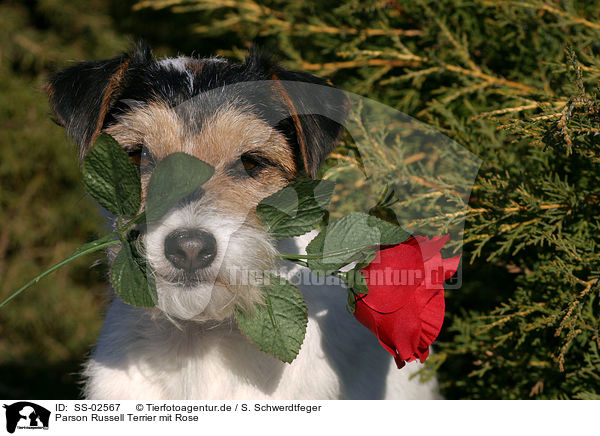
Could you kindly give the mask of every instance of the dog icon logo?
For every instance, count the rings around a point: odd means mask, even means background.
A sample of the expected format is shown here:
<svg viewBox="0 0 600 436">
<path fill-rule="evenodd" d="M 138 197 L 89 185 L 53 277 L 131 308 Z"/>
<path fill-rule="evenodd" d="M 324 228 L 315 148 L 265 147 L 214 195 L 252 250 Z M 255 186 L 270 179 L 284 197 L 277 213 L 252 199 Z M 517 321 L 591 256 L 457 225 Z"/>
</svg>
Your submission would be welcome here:
<svg viewBox="0 0 600 436">
<path fill-rule="evenodd" d="M 6 428 L 9 433 L 14 433 L 17 428 L 22 429 L 48 429 L 50 414 L 51 412 L 43 407 L 31 402 L 22 401 L 9 405 L 2 405 L 6 410 Z"/>
</svg>

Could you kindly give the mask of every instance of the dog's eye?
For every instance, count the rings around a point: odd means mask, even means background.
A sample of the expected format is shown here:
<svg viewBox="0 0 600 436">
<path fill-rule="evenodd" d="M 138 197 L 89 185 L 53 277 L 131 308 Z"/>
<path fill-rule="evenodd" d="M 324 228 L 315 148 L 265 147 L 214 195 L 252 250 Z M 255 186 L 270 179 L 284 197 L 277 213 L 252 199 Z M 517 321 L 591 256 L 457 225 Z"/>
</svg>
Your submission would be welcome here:
<svg viewBox="0 0 600 436">
<path fill-rule="evenodd" d="M 244 153 L 241 157 L 239 162 L 235 165 L 234 169 L 237 174 L 242 175 L 248 175 L 252 177 L 256 177 L 269 163 L 267 159 L 261 156 L 254 153 Z"/>
<path fill-rule="evenodd" d="M 141 162 L 142 149 L 138 149 L 132 150 L 127 150 L 128 156 L 129 154 L 130 159 L 135 166 L 139 167 Z"/>
<path fill-rule="evenodd" d="M 139 168 L 141 172 L 147 171 L 151 169 L 155 164 L 154 159 L 148 149 L 144 145 L 140 145 L 134 149 L 128 150 L 127 152 L 131 160 L 135 166 Z"/>
<path fill-rule="evenodd" d="M 242 156 L 242 164 L 244 168 L 246 171 L 250 171 L 254 169 L 258 166 L 258 162 L 254 159 L 252 157 L 248 157 Z"/>
</svg>

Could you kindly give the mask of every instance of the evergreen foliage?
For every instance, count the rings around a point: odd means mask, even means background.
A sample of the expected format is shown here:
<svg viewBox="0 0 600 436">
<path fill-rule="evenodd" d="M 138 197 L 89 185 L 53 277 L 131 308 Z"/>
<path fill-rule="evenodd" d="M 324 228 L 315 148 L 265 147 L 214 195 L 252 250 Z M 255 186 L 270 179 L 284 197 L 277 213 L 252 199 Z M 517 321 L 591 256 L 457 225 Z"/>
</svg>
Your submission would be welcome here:
<svg viewBox="0 0 600 436">
<path fill-rule="evenodd" d="M 445 332 L 431 361 L 438 369 L 447 396 L 457 398 L 592 398 L 600 395 L 599 274 L 598 232 L 599 114 L 597 82 L 599 73 L 600 25 L 597 19 L 598 2 L 567 1 L 447 0 L 440 1 L 354 0 L 342 4 L 320 0 L 301 2 L 287 1 L 141 0 L 133 8 L 169 8 L 172 13 L 195 14 L 199 23 L 191 30 L 201 35 L 222 35 L 240 42 L 232 48 L 224 47 L 223 54 L 239 56 L 246 41 L 258 41 L 285 59 L 288 66 L 330 77 L 338 87 L 376 99 L 432 125 L 484 160 L 472 193 L 465 232 L 465 268 L 463 289 L 448 291 L 448 314 Z"/>
</svg>

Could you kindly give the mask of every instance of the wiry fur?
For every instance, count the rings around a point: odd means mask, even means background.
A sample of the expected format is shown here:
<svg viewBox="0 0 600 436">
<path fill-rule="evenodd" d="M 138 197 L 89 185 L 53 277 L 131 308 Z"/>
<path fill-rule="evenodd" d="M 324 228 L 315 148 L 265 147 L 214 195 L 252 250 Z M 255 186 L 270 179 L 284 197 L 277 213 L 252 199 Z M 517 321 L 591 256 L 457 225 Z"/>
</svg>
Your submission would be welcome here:
<svg viewBox="0 0 600 436">
<path fill-rule="evenodd" d="M 270 240 L 262 230 L 245 222 L 245 216 L 225 215 L 221 211 L 213 209 L 204 197 L 203 200 L 189 204 L 172 212 L 163 220 L 157 224 L 149 226 L 144 239 L 147 257 L 155 273 L 158 295 L 158 308 L 170 316 L 184 320 L 205 321 L 213 320 L 220 321 L 232 316 L 235 308 L 251 309 L 261 298 L 260 289 L 256 284 L 243 282 L 238 275 L 239 271 L 268 271 L 273 269 L 275 252 Z M 164 255 L 164 240 L 172 230 L 198 228 L 212 233 L 217 241 L 217 255 L 210 267 L 197 272 L 200 284 L 186 284 L 181 277 L 180 272 L 171 265 Z"/>
<path fill-rule="evenodd" d="M 174 58 L 155 62 L 147 49 L 143 47 L 113 60 L 78 64 L 51 77 L 48 87 L 51 103 L 59 120 L 77 141 L 83 156 L 100 130 L 110 133 L 128 151 L 145 150 L 157 161 L 174 152 L 185 152 L 212 164 L 216 173 L 198 191 L 181 202 L 158 221 L 149 224 L 138 240 L 141 252 L 149 262 L 157 286 L 158 306 L 150 309 L 129 306 L 114 296 L 100 338 L 84 373 L 87 379 L 84 394 L 89 399 L 314 399 L 437 398 L 435 378 L 424 384 L 409 377 L 421 366 L 414 362 L 399 371 L 377 339 L 345 311 L 345 290 L 337 283 L 321 283 L 304 268 L 276 262 L 276 247 L 256 216 L 256 205 L 303 172 L 314 177 L 318 167 L 341 134 L 341 126 L 325 117 L 307 114 L 309 96 L 296 96 L 278 80 L 295 80 L 322 85 L 326 82 L 313 76 L 284 70 L 254 52 L 242 66 L 219 59 Z M 298 284 L 307 302 L 309 317 L 307 332 L 299 354 L 290 366 L 258 350 L 238 330 L 233 319 L 234 309 L 252 310 L 261 299 L 260 288 L 251 275 L 282 267 L 279 273 Z M 213 262 L 192 273 L 178 268 L 165 256 L 166 236 L 180 230 L 210 233 L 217 244 Z M 264 102 L 222 93 L 226 86 L 253 80 L 272 80 L 270 90 L 262 95 Z M 282 251 L 300 253 L 315 234 L 279 243 Z M 153 166 L 140 166 L 143 201 Z M 345 110 L 346 101 L 328 101 L 323 107 L 338 115 Z M 257 171 L 241 164 L 245 156 L 257 156 L 261 163 Z M 286 116 L 273 125 L 266 113 L 281 110 Z M 111 262 L 115 251 L 108 254 Z"/>
</svg>

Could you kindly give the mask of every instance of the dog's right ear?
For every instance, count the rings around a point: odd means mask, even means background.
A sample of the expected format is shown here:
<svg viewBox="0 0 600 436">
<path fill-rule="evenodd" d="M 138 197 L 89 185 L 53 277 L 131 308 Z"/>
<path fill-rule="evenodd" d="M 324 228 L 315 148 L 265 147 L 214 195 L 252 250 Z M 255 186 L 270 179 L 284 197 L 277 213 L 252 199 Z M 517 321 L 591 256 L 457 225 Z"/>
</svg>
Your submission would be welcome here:
<svg viewBox="0 0 600 436">
<path fill-rule="evenodd" d="M 327 87 L 333 89 L 330 82 L 309 73 L 288 70 L 276 64 L 270 56 L 255 48 L 250 53 L 246 61 L 246 69 L 263 74 L 262 80 L 271 80 L 277 101 L 285 107 L 287 116 L 274 127 L 285 135 L 293 146 L 298 168 L 304 171 L 308 176 L 315 178 L 321 165 L 337 143 L 344 131 L 343 123 L 350 109 L 350 100 L 343 91 L 333 92 L 328 94 L 323 91 Z M 293 88 L 293 82 L 317 85 L 309 91 L 307 87 Z M 316 113 L 310 108 L 319 107 L 322 114 Z"/>
<path fill-rule="evenodd" d="M 138 44 L 129 52 L 108 60 L 82 62 L 58 72 L 52 75 L 46 85 L 50 103 L 58 121 L 74 139 L 79 147 L 81 157 L 83 157 L 102 129 L 107 115 L 125 88 L 137 66 L 151 61 L 152 57 L 150 49 L 145 44 Z"/>
</svg>

